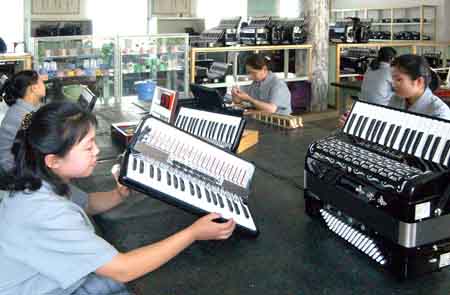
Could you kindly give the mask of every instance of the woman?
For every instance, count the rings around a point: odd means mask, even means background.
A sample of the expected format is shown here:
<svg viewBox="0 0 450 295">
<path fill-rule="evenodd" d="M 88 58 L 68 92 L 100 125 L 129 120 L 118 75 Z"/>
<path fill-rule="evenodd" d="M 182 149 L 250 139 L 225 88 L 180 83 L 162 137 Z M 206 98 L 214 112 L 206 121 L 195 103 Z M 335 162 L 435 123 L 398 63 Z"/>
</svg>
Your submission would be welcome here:
<svg viewBox="0 0 450 295">
<path fill-rule="evenodd" d="M 440 98 L 434 95 L 429 87 L 431 80 L 431 70 L 427 62 L 422 56 L 411 54 L 405 54 L 394 59 L 391 65 L 394 94 L 388 102 L 388 106 L 417 113 L 450 120 L 450 109 Z M 348 112 L 340 117 L 338 127 L 343 127 L 348 117 Z"/>
<path fill-rule="evenodd" d="M 288 115 L 292 112 L 291 107 L 291 94 L 285 82 L 278 79 L 269 69 L 267 61 L 263 55 L 257 54 L 252 54 L 247 57 L 245 64 L 247 72 L 253 82 L 251 85 L 242 87 L 242 89 L 236 88 L 232 88 L 232 94 L 233 102 L 237 104 L 244 102 L 250 103 L 256 110 L 271 113 L 277 113 L 285 115 Z"/>
<path fill-rule="evenodd" d="M 24 117 L 28 113 L 37 110 L 41 103 L 43 97 L 45 96 L 46 92 L 45 86 L 41 77 L 34 71 L 27 70 L 25 71 L 18 72 L 4 83 L 0 90 L 0 95 L 9 107 L 0 126 L 0 166 L 6 170 L 10 170 L 13 166 L 14 159 L 11 150 L 12 145 L 17 132 Z"/>
<path fill-rule="evenodd" d="M 369 68 L 365 74 L 361 89 L 361 99 L 369 102 L 383 105 L 387 105 L 394 92 L 392 86 L 392 77 L 390 64 L 396 55 L 396 50 L 391 47 L 381 47 L 378 53 L 378 57 L 371 62 Z"/>
<path fill-rule="evenodd" d="M 15 167 L 14 171 L 0 177 L 0 189 L 11 191 L 0 204 L 0 259 L 2 266 L 0 270 L 0 294 L 65 294 L 70 295 L 129 294 L 123 283 L 128 282 L 156 269 L 197 240 L 226 239 L 231 235 L 235 227 L 235 223 L 232 219 L 224 223 L 217 223 L 213 220 L 219 218 L 219 214 L 210 214 L 201 218 L 192 225 L 161 241 L 126 253 L 120 253 L 110 244 L 95 234 L 94 228 L 77 200 L 86 198 L 86 194 L 70 185 L 72 179 L 90 176 L 96 164 L 96 160 L 99 150 L 95 142 L 95 132 L 96 120 L 92 114 L 83 110 L 76 104 L 65 102 L 45 105 L 25 120 L 14 145 Z M 90 194 L 86 211 L 99 213 L 109 209 L 104 202 L 93 200 Z"/>
</svg>

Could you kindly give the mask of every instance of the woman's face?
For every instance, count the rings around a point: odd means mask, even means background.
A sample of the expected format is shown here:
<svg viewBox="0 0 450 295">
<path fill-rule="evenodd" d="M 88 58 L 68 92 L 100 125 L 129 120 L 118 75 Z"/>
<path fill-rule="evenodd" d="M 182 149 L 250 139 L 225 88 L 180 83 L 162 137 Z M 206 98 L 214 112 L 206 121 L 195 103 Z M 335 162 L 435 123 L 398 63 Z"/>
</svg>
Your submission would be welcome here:
<svg viewBox="0 0 450 295">
<path fill-rule="evenodd" d="M 415 97 L 421 94 L 424 90 L 424 80 L 422 77 L 415 80 L 412 80 L 408 75 L 404 73 L 397 67 L 392 67 L 393 88 L 395 92 L 399 97 L 408 98 Z"/>
<path fill-rule="evenodd" d="M 91 175 L 97 163 L 97 156 L 99 152 L 98 146 L 95 141 L 95 128 L 91 127 L 87 135 L 80 141 L 72 147 L 72 148 L 67 155 L 61 158 L 58 158 L 58 165 L 52 169 L 55 173 L 63 179 L 68 180 L 75 178 L 79 178 L 86 177 Z"/>
<path fill-rule="evenodd" d="M 37 80 L 36 84 L 31 85 L 31 89 L 34 94 L 38 97 L 41 98 L 45 97 L 46 93 L 46 89 L 42 76 L 39 76 L 38 80 Z"/>
<path fill-rule="evenodd" d="M 261 81 L 265 79 L 267 75 L 268 72 L 267 67 L 264 66 L 261 70 L 255 69 L 250 66 L 246 65 L 246 71 L 248 74 L 251 80 L 256 81 Z"/>
</svg>

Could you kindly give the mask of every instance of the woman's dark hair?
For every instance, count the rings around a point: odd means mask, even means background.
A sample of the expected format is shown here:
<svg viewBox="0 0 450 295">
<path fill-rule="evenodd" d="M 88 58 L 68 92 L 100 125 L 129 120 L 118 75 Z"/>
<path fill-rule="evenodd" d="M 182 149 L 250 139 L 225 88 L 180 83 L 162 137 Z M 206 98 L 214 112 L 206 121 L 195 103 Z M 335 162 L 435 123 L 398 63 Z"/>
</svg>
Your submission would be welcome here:
<svg viewBox="0 0 450 295">
<path fill-rule="evenodd" d="M 38 82 L 39 76 L 36 71 L 29 70 L 25 70 L 15 74 L 4 83 L 0 90 L 0 95 L 6 103 L 10 106 L 16 103 L 17 99 L 23 98 L 24 97 L 29 86 L 34 85 Z"/>
<path fill-rule="evenodd" d="M 17 134 L 12 150 L 15 157 L 15 166 L 13 170 L 6 175 L 0 175 L 0 189 L 12 191 L 33 191 L 38 190 L 41 186 L 43 181 L 47 182 L 51 185 L 54 192 L 59 195 L 68 195 L 69 191 L 68 185 L 45 164 L 45 156 L 52 154 L 63 157 L 78 143 L 86 136 L 92 127 L 96 127 L 97 123 L 95 116 L 91 113 L 80 108 L 77 104 L 69 102 L 55 102 L 43 106 L 37 111 L 30 116 L 28 124 L 24 121 L 21 128 Z"/>
<path fill-rule="evenodd" d="M 390 63 L 394 59 L 397 54 L 397 52 L 394 48 L 390 47 L 383 47 L 378 51 L 378 55 L 377 58 L 372 61 L 370 65 L 371 70 L 378 70 L 380 67 L 380 63 L 383 62 Z"/>
<path fill-rule="evenodd" d="M 428 63 L 424 57 L 418 55 L 411 54 L 407 54 L 396 57 L 391 64 L 391 66 L 395 67 L 401 72 L 409 76 L 412 80 L 416 80 L 423 76 L 424 79 L 426 89 L 429 85 L 432 79 L 431 74 L 431 70 Z"/>
<path fill-rule="evenodd" d="M 257 70 L 260 70 L 264 68 L 265 65 L 269 70 L 270 58 L 261 54 L 257 54 L 253 53 L 247 57 L 245 61 L 245 65 Z"/>
</svg>

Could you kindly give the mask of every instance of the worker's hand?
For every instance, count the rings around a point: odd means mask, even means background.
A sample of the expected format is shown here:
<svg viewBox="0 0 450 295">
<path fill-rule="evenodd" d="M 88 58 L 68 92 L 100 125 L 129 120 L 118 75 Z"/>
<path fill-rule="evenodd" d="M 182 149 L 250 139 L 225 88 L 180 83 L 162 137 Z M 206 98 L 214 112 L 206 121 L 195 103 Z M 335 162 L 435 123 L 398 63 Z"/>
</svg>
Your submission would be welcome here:
<svg viewBox="0 0 450 295">
<path fill-rule="evenodd" d="M 346 120 L 347 120 L 350 113 L 349 111 L 345 112 L 339 119 L 338 124 L 338 128 L 343 128 L 345 124 Z"/>
<path fill-rule="evenodd" d="M 119 180 L 120 169 L 120 165 L 118 164 L 116 164 L 112 167 L 111 172 L 116 182 L 116 187 L 114 191 L 115 192 L 123 199 L 124 199 L 130 195 L 130 189 L 123 185 L 119 183 L 118 178 Z"/>
<path fill-rule="evenodd" d="M 238 88 L 233 88 L 231 92 L 232 96 L 233 102 L 237 104 L 241 103 L 243 101 L 249 101 L 249 97 L 250 97 L 247 93 L 243 91 Z"/>
<path fill-rule="evenodd" d="M 235 221 L 231 219 L 224 223 L 220 223 L 213 221 L 222 217 L 216 213 L 211 213 L 199 219 L 195 222 L 188 228 L 191 232 L 195 240 L 220 240 L 229 238 L 234 230 L 236 225 Z"/>
</svg>

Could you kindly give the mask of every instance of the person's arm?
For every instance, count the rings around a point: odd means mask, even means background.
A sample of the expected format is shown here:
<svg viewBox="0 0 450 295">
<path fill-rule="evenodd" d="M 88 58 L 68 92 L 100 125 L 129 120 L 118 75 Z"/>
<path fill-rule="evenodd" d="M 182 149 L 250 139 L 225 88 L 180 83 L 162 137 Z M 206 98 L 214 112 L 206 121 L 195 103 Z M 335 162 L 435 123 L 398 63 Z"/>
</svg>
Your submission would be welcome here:
<svg viewBox="0 0 450 295">
<path fill-rule="evenodd" d="M 120 253 L 113 258 L 110 262 L 102 266 L 96 270 L 96 274 L 108 277 L 114 280 L 125 283 L 138 278 L 160 267 L 178 254 L 197 240 L 210 240 L 227 239 L 232 233 L 235 227 L 235 223 L 232 219 L 225 223 L 216 223 L 212 221 L 220 216 L 214 213 L 201 218 L 189 227 L 163 240 L 150 245 L 139 248 L 126 253 Z"/>
<path fill-rule="evenodd" d="M 105 212 L 115 207 L 124 201 L 128 194 L 121 194 L 119 187 L 113 190 L 108 192 L 97 192 L 88 194 L 88 201 L 87 208 L 85 208 L 86 214 L 93 215 Z"/>
<path fill-rule="evenodd" d="M 233 89 L 232 93 L 233 97 L 233 101 L 236 103 L 240 103 L 242 101 L 246 101 L 250 103 L 258 110 L 270 113 L 274 113 L 277 111 L 277 107 L 278 106 L 273 103 L 269 102 L 265 102 L 261 100 L 252 97 L 245 92 L 239 89 Z"/>
</svg>

